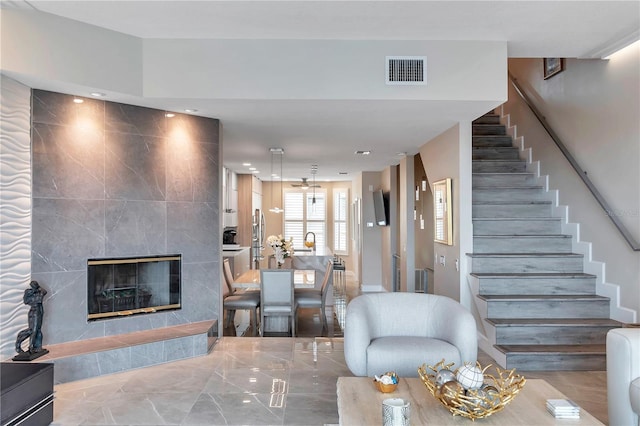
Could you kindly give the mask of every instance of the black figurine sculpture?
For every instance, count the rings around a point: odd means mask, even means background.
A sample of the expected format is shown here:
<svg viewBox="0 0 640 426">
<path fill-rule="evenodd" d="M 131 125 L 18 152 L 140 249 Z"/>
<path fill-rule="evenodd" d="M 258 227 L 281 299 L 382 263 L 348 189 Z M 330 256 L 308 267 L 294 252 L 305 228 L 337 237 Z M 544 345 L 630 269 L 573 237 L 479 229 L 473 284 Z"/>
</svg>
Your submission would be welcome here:
<svg viewBox="0 0 640 426">
<path fill-rule="evenodd" d="M 30 288 L 24 291 L 23 302 L 31 307 L 28 313 L 28 328 L 20 331 L 17 336 L 15 347 L 17 353 L 19 354 L 11 358 L 15 361 L 30 361 L 40 357 L 50 352 L 46 349 L 42 348 L 42 340 L 43 336 L 41 331 L 43 319 L 44 311 L 42 302 L 47 291 L 42 288 L 37 281 L 30 281 Z M 30 339 L 28 351 L 22 350 L 22 343 L 28 338 Z"/>
</svg>

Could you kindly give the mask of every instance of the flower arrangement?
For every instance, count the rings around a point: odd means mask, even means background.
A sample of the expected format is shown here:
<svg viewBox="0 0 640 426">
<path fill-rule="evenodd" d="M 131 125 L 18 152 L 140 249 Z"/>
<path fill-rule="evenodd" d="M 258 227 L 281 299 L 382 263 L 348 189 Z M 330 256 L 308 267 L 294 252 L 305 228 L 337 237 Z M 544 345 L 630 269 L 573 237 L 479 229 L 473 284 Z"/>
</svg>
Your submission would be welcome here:
<svg viewBox="0 0 640 426">
<path fill-rule="evenodd" d="M 279 267 L 283 264 L 286 258 L 292 256 L 294 252 L 292 238 L 290 238 L 287 240 L 281 235 L 276 236 L 272 235 L 267 238 L 267 243 L 274 251 L 274 255 Z"/>
</svg>

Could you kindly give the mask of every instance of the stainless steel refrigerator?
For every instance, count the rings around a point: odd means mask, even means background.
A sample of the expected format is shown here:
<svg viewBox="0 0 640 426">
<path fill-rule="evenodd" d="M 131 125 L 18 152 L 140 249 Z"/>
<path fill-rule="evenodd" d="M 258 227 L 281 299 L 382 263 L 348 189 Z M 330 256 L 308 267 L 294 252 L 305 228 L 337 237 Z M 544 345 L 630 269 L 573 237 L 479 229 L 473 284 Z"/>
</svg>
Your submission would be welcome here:
<svg viewBox="0 0 640 426">
<path fill-rule="evenodd" d="M 263 252 L 266 238 L 265 235 L 266 228 L 264 215 L 260 209 L 256 209 L 252 218 L 252 231 L 251 252 L 251 256 L 253 267 L 253 269 L 260 269 L 260 263 L 263 258 Z"/>
</svg>

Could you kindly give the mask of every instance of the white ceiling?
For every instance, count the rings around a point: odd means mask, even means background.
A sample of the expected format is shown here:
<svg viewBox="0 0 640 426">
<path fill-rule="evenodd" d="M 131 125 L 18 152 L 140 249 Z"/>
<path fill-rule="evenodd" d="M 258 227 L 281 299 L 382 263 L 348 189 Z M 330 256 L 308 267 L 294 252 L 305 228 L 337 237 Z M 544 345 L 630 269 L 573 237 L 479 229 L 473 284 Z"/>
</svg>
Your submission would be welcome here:
<svg viewBox="0 0 640 426">
<path fill-rule="evenodd" d="M 598 57 L 603 50 L 638 35 L 640 30 L 640 1 L 320 1 L 241 1 L 108 1 L 86 0 L 82 1 L 3 1 L 2 6 L 31 8 L 142 38 L 395 40 L 476 40 L 507 41 L 508 57 Z M 318 178 L 349 180 L 359 171 L 375 171 L 398 162 L 398 152 L 414 153 L 425 141 L 449 127 L 462 117 L 470 118 L 473 107 L 462 102 L 450 105 L 422 101 L 418 109 L 412 101 L 326 101 L 240 100 L 230 101 L 198 99 L 198 114 L 220 118 L 224 127 L 224 164 L 241 171 L 241 161 L 249 161 L 261 168 L 260 178 L 269 180 L 269 147 L 285 146 L 284 177 L 295 178 L 309 176 L 310 164 L 319 164 Z M 72 93 L 73 87 L 58 82 L 24 81 L 41 89 Z M 167 108 L 173 100 L 155 100 L 130 98 L 117 100 L 159 108 Z M 371 149 L 375 155 L 359 158 L 336 156 L 336 151 L 345 147 L 349 150 Z M 347 176 L 338 176 L 339 171 L 350 172 Z"/>
</svg>

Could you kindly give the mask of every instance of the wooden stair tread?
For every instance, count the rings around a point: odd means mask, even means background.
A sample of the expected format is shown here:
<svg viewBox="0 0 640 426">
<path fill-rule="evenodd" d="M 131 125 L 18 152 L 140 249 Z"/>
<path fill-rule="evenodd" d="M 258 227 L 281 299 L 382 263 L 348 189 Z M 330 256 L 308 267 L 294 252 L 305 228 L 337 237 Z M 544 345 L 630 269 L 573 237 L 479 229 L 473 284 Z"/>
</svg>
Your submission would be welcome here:
<svg viewBox="0 0 640 426">
<path fill-rule="evenodd" d="M 480 177 L 489 176 L 513 176 L 511 175 L 520 176 L 534 176 L 534 173 L 530 172 L 473 172 L 471 177 L 476 176 Z"/>
<path fill-rule="evenodd" d="M 552 217 L 498 217 L 494 218 L 494 217 L 489 218 L 483 217 L 481 218 L 473 218 L 472 221 L 517 221 L 528 222 L 533 220 L 538 221 L 558 221 L 562 218 Z"/>
<path fill-rule="evenodd" d="M 513 205 L 525 205 L 548 204 L 552 204 L 552 202 L 548 200 L 533 200 L 531 201 L 473 201 L 471 205 L 504 205 L 508 206 Z"/>
<path fill-rule="evenodd" d="M 501 238 L 544 238 L 548 238 L 569 239 L 573 236 L 566 234 L 510 234 L 508 235 L 477 235 L 473 238 L 483 238 L 487 239 L 496 238 L 496 239 Z"/>
<path fill-rule="evenodd" d="M 572 294 L 566 295 L 562 294 L 554 295 L 543 294 L 539 295 L 487 295 L 479 294 L 477 297 L 484 300 L 493 301 L 533 301 L 540 300 L 551 301 L 556 300 L 560 301 L 564 300 L 579 301 L 592 300 L 596 301 L 609 300 L 608 297 L 592 294 L 578 294 L 576 295 Z"/>
<path fill-rule="evenodd" d="M 585 344 L 583 345 L 494 345 L 497 349 L 504 353 L 516 353 L 539 354 L 590 354 L 606 354 L 606 344 Z"/>
<path fill-rule="evenodd" d="M 583 257 L 583 254 L 571 253 L 565 253 L 559 252 L 561 253 L 467 253 L 468 256 L 474 258 L 486 258 L 490 257 L 509 258 L 518 258 L 529 257 L 548 258 L 553 257 L 570 258 L 574 258 Z"/>
<path fill-rule="evenodd" d="M 487 189 L 498 190 L 503 191 L 501 190 L 518 189 L 531 189 L 542 190 L 544 187 L 540 185 L 523 185 L 519 186 L 509 185 L 474 185 L 472 189 Z"/>
<path fill-rule="evenodd" d="M 556 319 L 552 318 L 534 319 L 523 319 L 515 318 L 511 319 L 497 318 L 486 318 L 485 320 L 497 327 L 520 326 L 562 326 L 583 327 L 598 326 L 621 327 L 622 323 L 613 319 L 605 318 L 560 318 Z"/>
<path fill-rule="evenodd" d="M 474 272 L 470 274 L 475 277 L 482 278 L 529 278 L 533 279 L 542 278 L 594 278 L 596 275 L 591 274 L 571 272 L 567 273 L 557 272 L 547 272 L 517 273 L 476 273 Z"/>
</svg>

